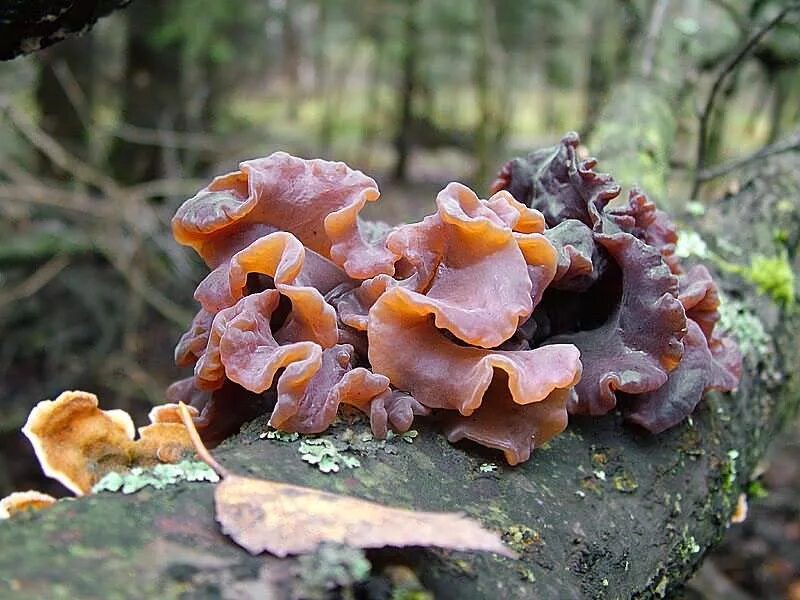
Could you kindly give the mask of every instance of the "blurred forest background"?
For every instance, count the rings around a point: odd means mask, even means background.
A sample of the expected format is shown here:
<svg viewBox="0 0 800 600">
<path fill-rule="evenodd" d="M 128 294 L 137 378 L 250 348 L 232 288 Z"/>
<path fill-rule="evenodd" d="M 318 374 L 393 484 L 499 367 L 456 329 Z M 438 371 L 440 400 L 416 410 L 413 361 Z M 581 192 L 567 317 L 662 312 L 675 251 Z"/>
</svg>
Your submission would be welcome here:
<svg viewBox="0 0 800 600">
<path fill-rule="evenodd" d="M 88 34 L 0 65 L 0 392 L 0 497 L 13 489 L 45 488 L 19 430 L 34 402 L 73 388 L 97 391 L 105 408 L 125 408 L 141 423 L 150 405 L 161 402 L 166 385 L 181 375 L 172 364 L 172 348 L 194 312 L 191 292 L 206 270 L 170 237 L 169 220 L 176 207 L 212 177 L 236 168 L 238 161 L 283 150 L 303 156 L 342 160 L 376 178 L 384 196 L 366 215 L 392 222 L 417 219 L 430 211 L 436 192 L 450 180 L 464 181 L 484 195 L 494 173 L 508 158 L 557 141 L 569 129 L 589 136 L 612 89 L 641 67 L 640 47 L 656 2 L 649 0 L 255 0 L 233 3 L 208 0 L 139 0 L 104 19 Z M 776 27 L 726 82 L 711 118 L 703 165 L 715 165 L 795 134 L 800 126 L 800 15 L 796 11 Z M 788 442 L 764 478 L 770 495 L 757 510 L 769 516 L 742 525 L 704 572 L 703 590 L 727 585 L 742 597 L 800 597 L 798 442 Z M 668 194 L 688 198 L 696 161 L 697 113 L 718 70 L 754 28 L 787 3 L 767 0 L 675 0 L 667 8 L 663 35 L 695 64 L 676 110 L 680 128 Z M 714 198 L 737 182 L 728 176 L 702 186 L 701 197 Z"/>
</svg>

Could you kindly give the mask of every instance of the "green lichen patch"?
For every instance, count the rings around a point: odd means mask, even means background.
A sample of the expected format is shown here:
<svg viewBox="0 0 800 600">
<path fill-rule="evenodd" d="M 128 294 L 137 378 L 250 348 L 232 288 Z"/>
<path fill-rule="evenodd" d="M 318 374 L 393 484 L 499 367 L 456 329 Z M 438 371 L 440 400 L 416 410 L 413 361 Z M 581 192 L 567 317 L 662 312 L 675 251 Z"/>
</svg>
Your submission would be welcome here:
<svg viewBox="0 0 800 600">
<path fill-rule="evenodd" d="M 587 475 L 582 478 L 580 482 L 581 489 L 585 491 L 589 491 L 600 497 L 604 496 L 603 495 L 603 488 L 602 481 L 597 478 L 593 475 Z"/>
<path fill-rule="evenodd" d="M 303 435 L 268 428 L 264 431 L 264 424 L 246 426 L 248 440 L 258 439 L 285 445 L 289 445 L 299 442 L 297 449 L 303 461 L 316 466 L 322 473 L 337 473 L 343 468 L 357 468 L 361 466 L 360 457 L 376 457 L 383 454 L 397 455 L 399 446 L 406 444 L 413 444 L 419 434 L 417 430 L 412 430 L 399 434 L 389 431 L 385 440 L 376 439 L 372 433 L 368 421 L 362 418 L 348 419 L 338 418 L 324 433 L 317 435 Z M 254 427 L 259 427 L 259 433 L 254 433 Z"/>
<path fill-rule="evenodd" d="M 615 490 L 624 493 L 634 493 L 638 488 L 640 486 L 632 474 L 626 471 L 621 471 L 623 472 L 614 475 L 612 479 L 612 483 Z"/>
<path fill-rule="evenodd" d="M 702 456 L 706 453 L 702 446 L 702 435 L 700 430 L 690 425 L 681 435 L 679 448 L 683 453 L 692 457 L 697 457 Z"/>
<path fill-rule="evenodd" d="M 295 590 L 296 597 L 309 598 L 323 598 L 338 588 L 347 589 L 364 580 L 369 576 L 371 569 L 371 564 L 365 555 L 363 550 L 342 545 L 332 544 L 323 544 L 312 554 L 301 556 L 298 561 L 302 577 Z"/>
<path fill-rule="evenodd" d="M 258 438 L 280 441 L 286 443 L 291 443 L 299 440 L 300 434 L 293 432 L 286 432 L 273 429 L 260 433 Z"/>
<path fill-rule="evenodd" d="M 146 487 L 161 489 L 178 483 L 182 481 L 197 482 L 219 482 L 219 477 L 209 466 L 202 462 L 185 460 L 175 464 L 160 464 L 150 468 L 135 467 L 125 473 L 111 472 L 105 475 L 92 489 L 92 493 L 106 492 L 121 492 L 125 494 L 132 494 Z"/>
<path fill-rule="evenodd" d="M 694 536 L 688 534 L 688 530 L 684 529 L 682 537 L 675 550 L 676 555 L 679 561 L 684 562 L 689 562 L 695 554 L 699 553 L 701 549 Z"/>
<path fill-rule="evenodd" d="M 519 524 L 514 524 L 503 531 L 502 536 L 502 540 L 516 552 L 521 554 L 531 551 L 537 547 L 544 545 L 540 533 L 525 525 Z"/>
<path fill-rule="evenodd" d="M 340 451 L 331 440 L 324 438 L 314 438 L 303 440 L 298 447 L 302 460 L 316 466 L 321 472 L 325 473 L 338 472 L 342 466 L 350 469 L 360 467 L 361 463 L 358 458 Z"/>
<path fill-rule="evenodd" d="M 796 303 L 795 276 L 785 247 L 781 247 L 774 255 L 756 254 L 752 256 L 748 265 L 738 264 L 711 250 L 706 242 L 697 232 L 690 230 L 682 230 L 677 241 L 675 253 L 680 259 L 694 257 L 704 260 L 709 260 L 718 268 L 726 272 L 737 274 L 755 286 L 757 290 L 783 308 L 792 309 Z M 732 255 L 737 256 L 741 255 L 741 250 L 726 242 L 722 237 L 716 240 L 720 251 L 727 256 Z M 781 235 L 776 233 L 776 241 L 781 244 Z"/>
<path fill-rule="evenodd" d="M 732 490 L 737 477 L 737 461 L 739 457 L 739 451 L 734 449 L 727 452 L 727 459 L 721 463 L 720 470 L 722 478 L 722 489 L 727 496 Z"/>
<path fill-rule="evenodd" d="M 493 473 L 498 471 L 500 467 L 494 463 L 481 463 L 478 467 L 478 471 L 481 473 Z"/>
<path fill-rule="evenodd" d="M 742 302 L 722 297 L 719 309 L 720 315 L 719 327 L 722 331 L 731 335 L 737 342 L 743 354 L 761 358 L 769 352 L 769 337 L 762 322 L 749 307 Z"/>
<path fill-rule="evenodd" d="M 529 583 L 535 583 L 536 579 L 533 572 L 528 566 L 524 564 L 518 565 L 516 570 L 522 581 Z"/>
</svg>

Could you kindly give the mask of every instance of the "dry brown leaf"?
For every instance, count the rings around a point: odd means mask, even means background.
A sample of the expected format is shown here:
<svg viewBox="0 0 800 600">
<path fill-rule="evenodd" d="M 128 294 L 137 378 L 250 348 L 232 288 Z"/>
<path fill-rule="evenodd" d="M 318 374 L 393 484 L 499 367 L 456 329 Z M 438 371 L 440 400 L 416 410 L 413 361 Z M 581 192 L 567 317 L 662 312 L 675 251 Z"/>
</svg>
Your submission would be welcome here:
<svg viewBox="0 0 800 600">
<path fill-rule="evenodd" d="M 279 557 L 312 552 L 324 543 L 336 543 L 361 548 L 428 546 L 465 551 L 489 551 L 513 558 L 517 555 L 504 545 L 497 534 L 485 529 L 476 521 L 458 513 L 434 513 L 392 508 L 373 502 L 294 485 L 232 475 L 214 459 L 202 443 L 186 406 L 180 402 L 180 414 L 198 455 L 224 479 L 215 489 L 216 518 L 225 533 L 254 556 L 266 551 Z"/>
<path fill-rule="evenodd" d="M 376 503 L 299 486 L 229 475 L 217 486 L 215 493 L 216 517 L 223 531 L 249 552 L 256 555 L 266 551 L 281 557 L 312 552 L 322 543 L 336 543 L 362 548 L 418 546 L 434 546 L 448 549 L 489 551 L 513 558 L 515 554 L 503 545 L 498 535 L 485 529 L 477 522 L 457 513 L 431 513 L 389 507 Z"/>
</svg>

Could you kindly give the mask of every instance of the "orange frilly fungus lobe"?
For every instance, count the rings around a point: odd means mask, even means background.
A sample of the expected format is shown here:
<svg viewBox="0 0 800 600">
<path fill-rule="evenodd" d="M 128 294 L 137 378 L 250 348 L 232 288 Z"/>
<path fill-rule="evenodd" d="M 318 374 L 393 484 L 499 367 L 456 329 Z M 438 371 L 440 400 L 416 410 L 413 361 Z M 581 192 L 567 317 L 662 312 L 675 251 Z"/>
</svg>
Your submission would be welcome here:
<svg viewBox="0 0 800 600">
<path fill-rule="evenodd" d="M 374 180 L 340 162 L 299 159 L 283 152 L 276 152 L 268 157 L 242 162 L 239 171 L 218 177 L 179 208 L 172 222 L 173 233 L 177 242 L 193 247 L 209 265 L 215 267 L 229 257 L 231 238 L 253 238 L 253 233 L 279 230 L 293 234 L 309 249 L 331 260 L 353 277 L 367 278 L 381 272 L 391 273 L 395 258 L 384 248 L 368 244 L 363 238 L 357 218 L 365 203 L 378 200 L 379 192 Z"/>
<path fill-rule="evenodd" d="M 670 218 L 638 191 L 632 192 L 625 206 L 607 207 L 621 190 L 610 176 L 594 171 L 596 160 L 578 157 L 579 136 L 569 133 L 556 148 L 541 150 L 506 164 L 486 200 L 459 183 L 450 183 L 436 197 L 436 211 L 419 222 L 388 228 L 361 223 L 357 214 L 380 194 L 373 179 L 340 163 L 295 158 L 283 153 L 241 163 L 239 171 L 218 178 L 179 208 L 172 223 L 176 240 L 195 249 L 212 270 L 194 293 L 201 308 L 176 349 L 176 363 L 194 367 L 194 375 L 169 387 L 168 400 L 188 402 L 200 412 L 194 419 L 205 442 L 216 443 L 256 414 L 271 412 L 271 425 L 287 431 L 318 433 L 330 426 L 343 403 L 368 415 L 376 437 L 410 428 L 415 417 L 435 413 L 450 441 L 468 439 L 502 451 L 511 465 L 527 460 L 533 450 L 565 428 L 568 412 L 601 415 L 619 406 L 630 420 L 656 432 L 687 416 L 706 388 L 731 389 L 739 378 L 740 358 L 733 342 L 714 332 L 719 299 L 709 273 L 700 266 L 685 272 L 674 254 L 677 234 Z"/>
<path fill-rule="evenodd" d="M 140 439 L 134 440 L 135 428 L 130 416 L 122 410 L 101 411 L 96 395 L 84 392 L 66 391 L 55 400 L 43 400 L 32 410 L 22 432 L 29 438 L 45 474 L 57 480 L 77 495 L 87 494 L 102 476 L 109 472 L 126 470 L 132 466 L 155 464 L 159 462 L 177 462 L 185 454 L 193 454 L 193 447 L 183 424 L 172 416 L 168 406 L 151 413 L 152 424 L 139 429 Z"/>
<path fill-rule="evenodd" d="M 49 495 L 33 490 L 29 490 L 24 492 L 15 492 L 1 499 L 0 500 L 0 520 L 7 519 L 15 515 L 29 511 L 37 511 L 48 507 L 55 503 L 57 499 Z"/>
</svg>

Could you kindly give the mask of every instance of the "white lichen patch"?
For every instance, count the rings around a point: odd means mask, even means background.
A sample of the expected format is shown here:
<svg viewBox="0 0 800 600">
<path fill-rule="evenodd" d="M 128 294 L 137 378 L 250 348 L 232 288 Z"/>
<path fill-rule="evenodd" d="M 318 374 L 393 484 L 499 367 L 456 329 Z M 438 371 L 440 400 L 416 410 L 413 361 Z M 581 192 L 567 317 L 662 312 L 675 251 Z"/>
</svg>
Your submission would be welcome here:
<svg viewBox="0 0 800 600">
<path fill-rule="evenodd" d="M 720 295 L 721 304 L 719 308 L 720 318 L 718 326 L 723 332 L 732 336 L 737 342 L 743 355 L 752 355 L 757 358 L 763 356 L 769 352 L 769 337 L 760 319 L 743 302 L 729 299 Z"/>
<path fill-rule="evenodd" d="M 683 258 L 688 258 L 693 256 L 704 259 L 709 258 L 709 250 L 706 243 L 697 232 L 690 230 L 685 230 L 680 232 L 675 251 L 676 256 Z"/>
</svg>

